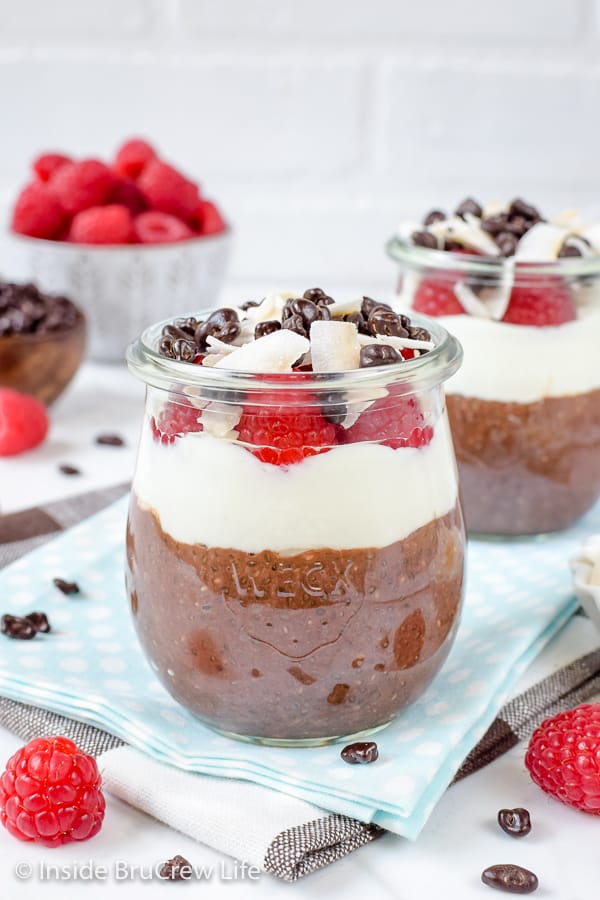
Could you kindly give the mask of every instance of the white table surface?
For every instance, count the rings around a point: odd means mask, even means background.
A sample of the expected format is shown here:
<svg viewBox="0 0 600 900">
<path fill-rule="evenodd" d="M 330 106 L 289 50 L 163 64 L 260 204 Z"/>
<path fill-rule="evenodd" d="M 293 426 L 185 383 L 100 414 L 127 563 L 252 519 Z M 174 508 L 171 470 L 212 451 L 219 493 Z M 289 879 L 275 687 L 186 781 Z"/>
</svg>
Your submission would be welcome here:
<svg viewBox="0 0 600 900">
<path fill-rule="evenodd" d="M 111 890 L 127 893 L 128 898 L 163 896 L 166 889 L 195 894 L 192 887 L 168 887 L 151 873 L 155 865 L 180 852 L 205 874 L 197 880 L 198 897 L 312 897 L 318 892 L 329 898 L 398 898 L 402 900 L 473 900 L 504 896 L 480 883 L 481 870 L 492 864 L 514 862 L 536 871 L 541 884 L 535 896 L 545 900 L 588 900 L 597 894 L 597 859 L 600 819 L 570 809 L 546 796 L 531 781 L 523 763 L 524 745 L 518 746 L 490 765 L 447 791 L 416 843 L 389 835 L 291 886 L 265 874 L 255 881 L 243 876 L 233 860 L 174 831 L 108 795 L 104 827 L 94 840 L 53 850 L 18 842 L 0 827 L 0 899 L 78 897 L 84 884 L 86 898 L 106 898 Z M 124 368 L 87 364 L 51 411 L 52 429 L 43 447 L 17 458 L 0 460 L 0 511 L 7 512 L 124 480 L 132 474 L 144 390 Z M 522 677 L 519 690 L 598 645 L 599 637 L 590 622 L 576 616 Z M 532 814 L 533 831 L 519 841 L 504 834 L 495 822 L 500 807 L 526 806 Z M 21 744 L 21 740 L 0 727 L 0 767 Z M 124 448 L 96 447 L 93 439 L 101 432 L 118 432 L 127 442 Z M 58 472 L 59 463 L 72 463 L 81 469 L 81 475 L 68 477 Z"/>
</svg>

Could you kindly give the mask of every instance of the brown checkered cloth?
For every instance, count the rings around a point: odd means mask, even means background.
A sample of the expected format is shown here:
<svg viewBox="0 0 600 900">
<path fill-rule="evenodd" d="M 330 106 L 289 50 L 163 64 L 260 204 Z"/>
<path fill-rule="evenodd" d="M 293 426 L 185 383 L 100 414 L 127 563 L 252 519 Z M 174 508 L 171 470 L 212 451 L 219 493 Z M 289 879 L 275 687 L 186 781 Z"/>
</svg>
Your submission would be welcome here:
<svg viewBox="0 0 600 900">
<path fill-rule="evenodd" d="M 483 767 L 531 735 L 532 731 L 546 718 L 589 699 L 600 692 L 600 648 L 578 659 L 539 682 L 503 706 L 490 728 L 465 760 L 455 777 L 457 781 Z M 265 855 L 263 869 L 287 881 L 294 881 L 337 860 L 381 835 L 384 831 L 376 825 L 361 822 L 346 816 L 332 814 L 283 831 L 275 836 Z M 127 484 L 113 487 L 0 517 L 0 567 L 4 566 L 117 499 L 128 490 Z M 26 740 L 59 733 L 71 738 L 86 752 L 97 755 L 124 743 L 121 739 L 95 727 L 45 710 L 0 697 L 0 724 Z"/>
</svg>

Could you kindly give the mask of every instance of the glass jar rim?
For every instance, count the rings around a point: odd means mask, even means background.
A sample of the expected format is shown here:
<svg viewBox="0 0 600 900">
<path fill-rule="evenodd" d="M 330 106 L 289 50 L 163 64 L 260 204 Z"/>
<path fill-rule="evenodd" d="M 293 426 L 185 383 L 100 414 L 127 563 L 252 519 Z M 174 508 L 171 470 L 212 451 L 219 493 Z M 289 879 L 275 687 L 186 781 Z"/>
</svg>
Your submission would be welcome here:
<svg viewBox="0 0 600 900">
<path fill-rule="evenodd" d="M 539 262 L 519 261 L 512 257 L 495 257 L 456 253 L 418 246 L 406 239 L 396 235 L 386 242 L 386 250 L 389 257 L 395 261 L 414 268 L 433 270 L 437 269 L 471 276 L 480 275 L 494 276 L 499 280 L 508 268 L 527 277 L 555 277 L 567 279 L 586 276 L 600 276 L 600 255 L 573 257 L 565 257 L 550 261 Z"/>
<path fill-rule="evenodd" d="M 391 364 L 329 373 L 302 373 L 305 377 L 293 382 L 294 392 L 350 391 L 383 387 L 393 382 L 401 382 L 406 385 L 406 393 L 431 387 L 444 382 L 460 367 L 463 354 L 460 342 L 438 322 L 411 314 L 411 324 L 428 329 L 435 346 L 425 354 L 413 359 Z M 289 373 L 262 374 L 192 364 L 167 358 L 156 350 L 163 327 L 173 322 L 173 317 L 153 324 L 144 330 L 140 336 L 127 347 L 126 360 L 131 371 L 149 386 L 175 391 L 193 387 L 219 392 L 227 389 L 235 391 L 268 391 L 274 394 L 290 389 Z M 181 318 L 192 315 L 202 320 L 215 310 L 209 309 L 198 312 L 183 314 Z"/>
</svg>

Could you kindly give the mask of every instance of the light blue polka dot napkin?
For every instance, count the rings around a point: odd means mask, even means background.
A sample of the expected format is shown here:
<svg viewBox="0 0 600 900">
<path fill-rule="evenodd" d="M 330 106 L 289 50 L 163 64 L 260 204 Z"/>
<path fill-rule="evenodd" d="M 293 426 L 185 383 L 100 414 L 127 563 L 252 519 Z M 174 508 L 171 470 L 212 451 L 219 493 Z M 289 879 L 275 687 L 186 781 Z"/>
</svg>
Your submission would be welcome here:
<svg viewBox="0 0 600 900">
<path fill-rule="evenodd" d="M 411 839 L 416 837 L 462 761 L 490 725 L 524 668 L 573 613 L 577 603 L 572 594 L 568 561 L 587 534 L 600 531 L 600 504 L 575 529 L 546 539 L 506 542 L 472 542 L 469 548 L 467 597 L 458 637 L 445 666 L 425 695 L 376 738 L 381 756 L 375 765 L 352 767 L 339 760 L 340 745 L 310 749 L 267 748 L 236 742 L 211 732 L 175 703 L 158 681 L 138 648 L 124 588 L 123 568 L 126 507 L 125 498 L 0 572 L 1 612 L 25 614 L 33 610 L 46 611 L 54 631 L 30 641 L 16 641 L 0 636 L 0 695 L 33 704 L 103 727 L 158 760 L 192 771 L 244 779 L 287 792 L 329 810 L 376 823 Z M 77 580 L 86 590 L 81 596 L 64 597 L 51 583 L 55 576 Z"/>
</svg>

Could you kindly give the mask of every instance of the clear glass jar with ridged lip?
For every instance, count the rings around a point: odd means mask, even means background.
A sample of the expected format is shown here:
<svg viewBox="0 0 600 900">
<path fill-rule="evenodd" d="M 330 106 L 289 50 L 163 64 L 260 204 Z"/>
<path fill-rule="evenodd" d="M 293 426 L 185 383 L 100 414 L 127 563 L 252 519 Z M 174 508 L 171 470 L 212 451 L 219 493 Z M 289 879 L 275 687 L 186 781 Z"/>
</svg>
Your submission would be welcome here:
<svg viewBox="0 0 600 900">
<path fill-rule="evenodd" d="M 164 322 L 149 328 L 128 350 L 129 369 L 147 384 L 145 413 L 132 491 L 127 536 L 127 583 L 135 626 L 143 648 L 159 678 L 177 700 L 209 726 L 232 737 L 278 745 L 312 745 L 372 732 L 384 726 L 426 689 L 447 656 L 459 622 L 463 593 L 465 539 L 454 454 L 445 411 L 443 383 L 460 366 L 461 346 L 436 322 L 429 327 L 434 348 L 417 358 L 400 363 L 329 374 L 259 375 L 165 359 L 156 351 Z"/>
<path fill-rule="evenodd" d="M 600 367 L 597 350 L 600 339 L 600 256 L 562 258 L 544 263 L 514 261 L 514 257 L 496 259 L 420 247 L 396 237 L 387 244 L 388 255 L 399 264 L 398 307 L 410 313 L 414 304 L 424 312 L 430 302 L 432 314 L 440 300 L 451 313 L 435 318 L 460 340 L 464 350 L 464 364 L 447 385 L 448 411 L 458 463 L 466 526 L 469 533 L 499 537 L 542 534 L 566 528 L 579 519 L 600 498 Z M 513 302 L 516 296 L 520 308 L 517 316 Z"/>
</svg>

